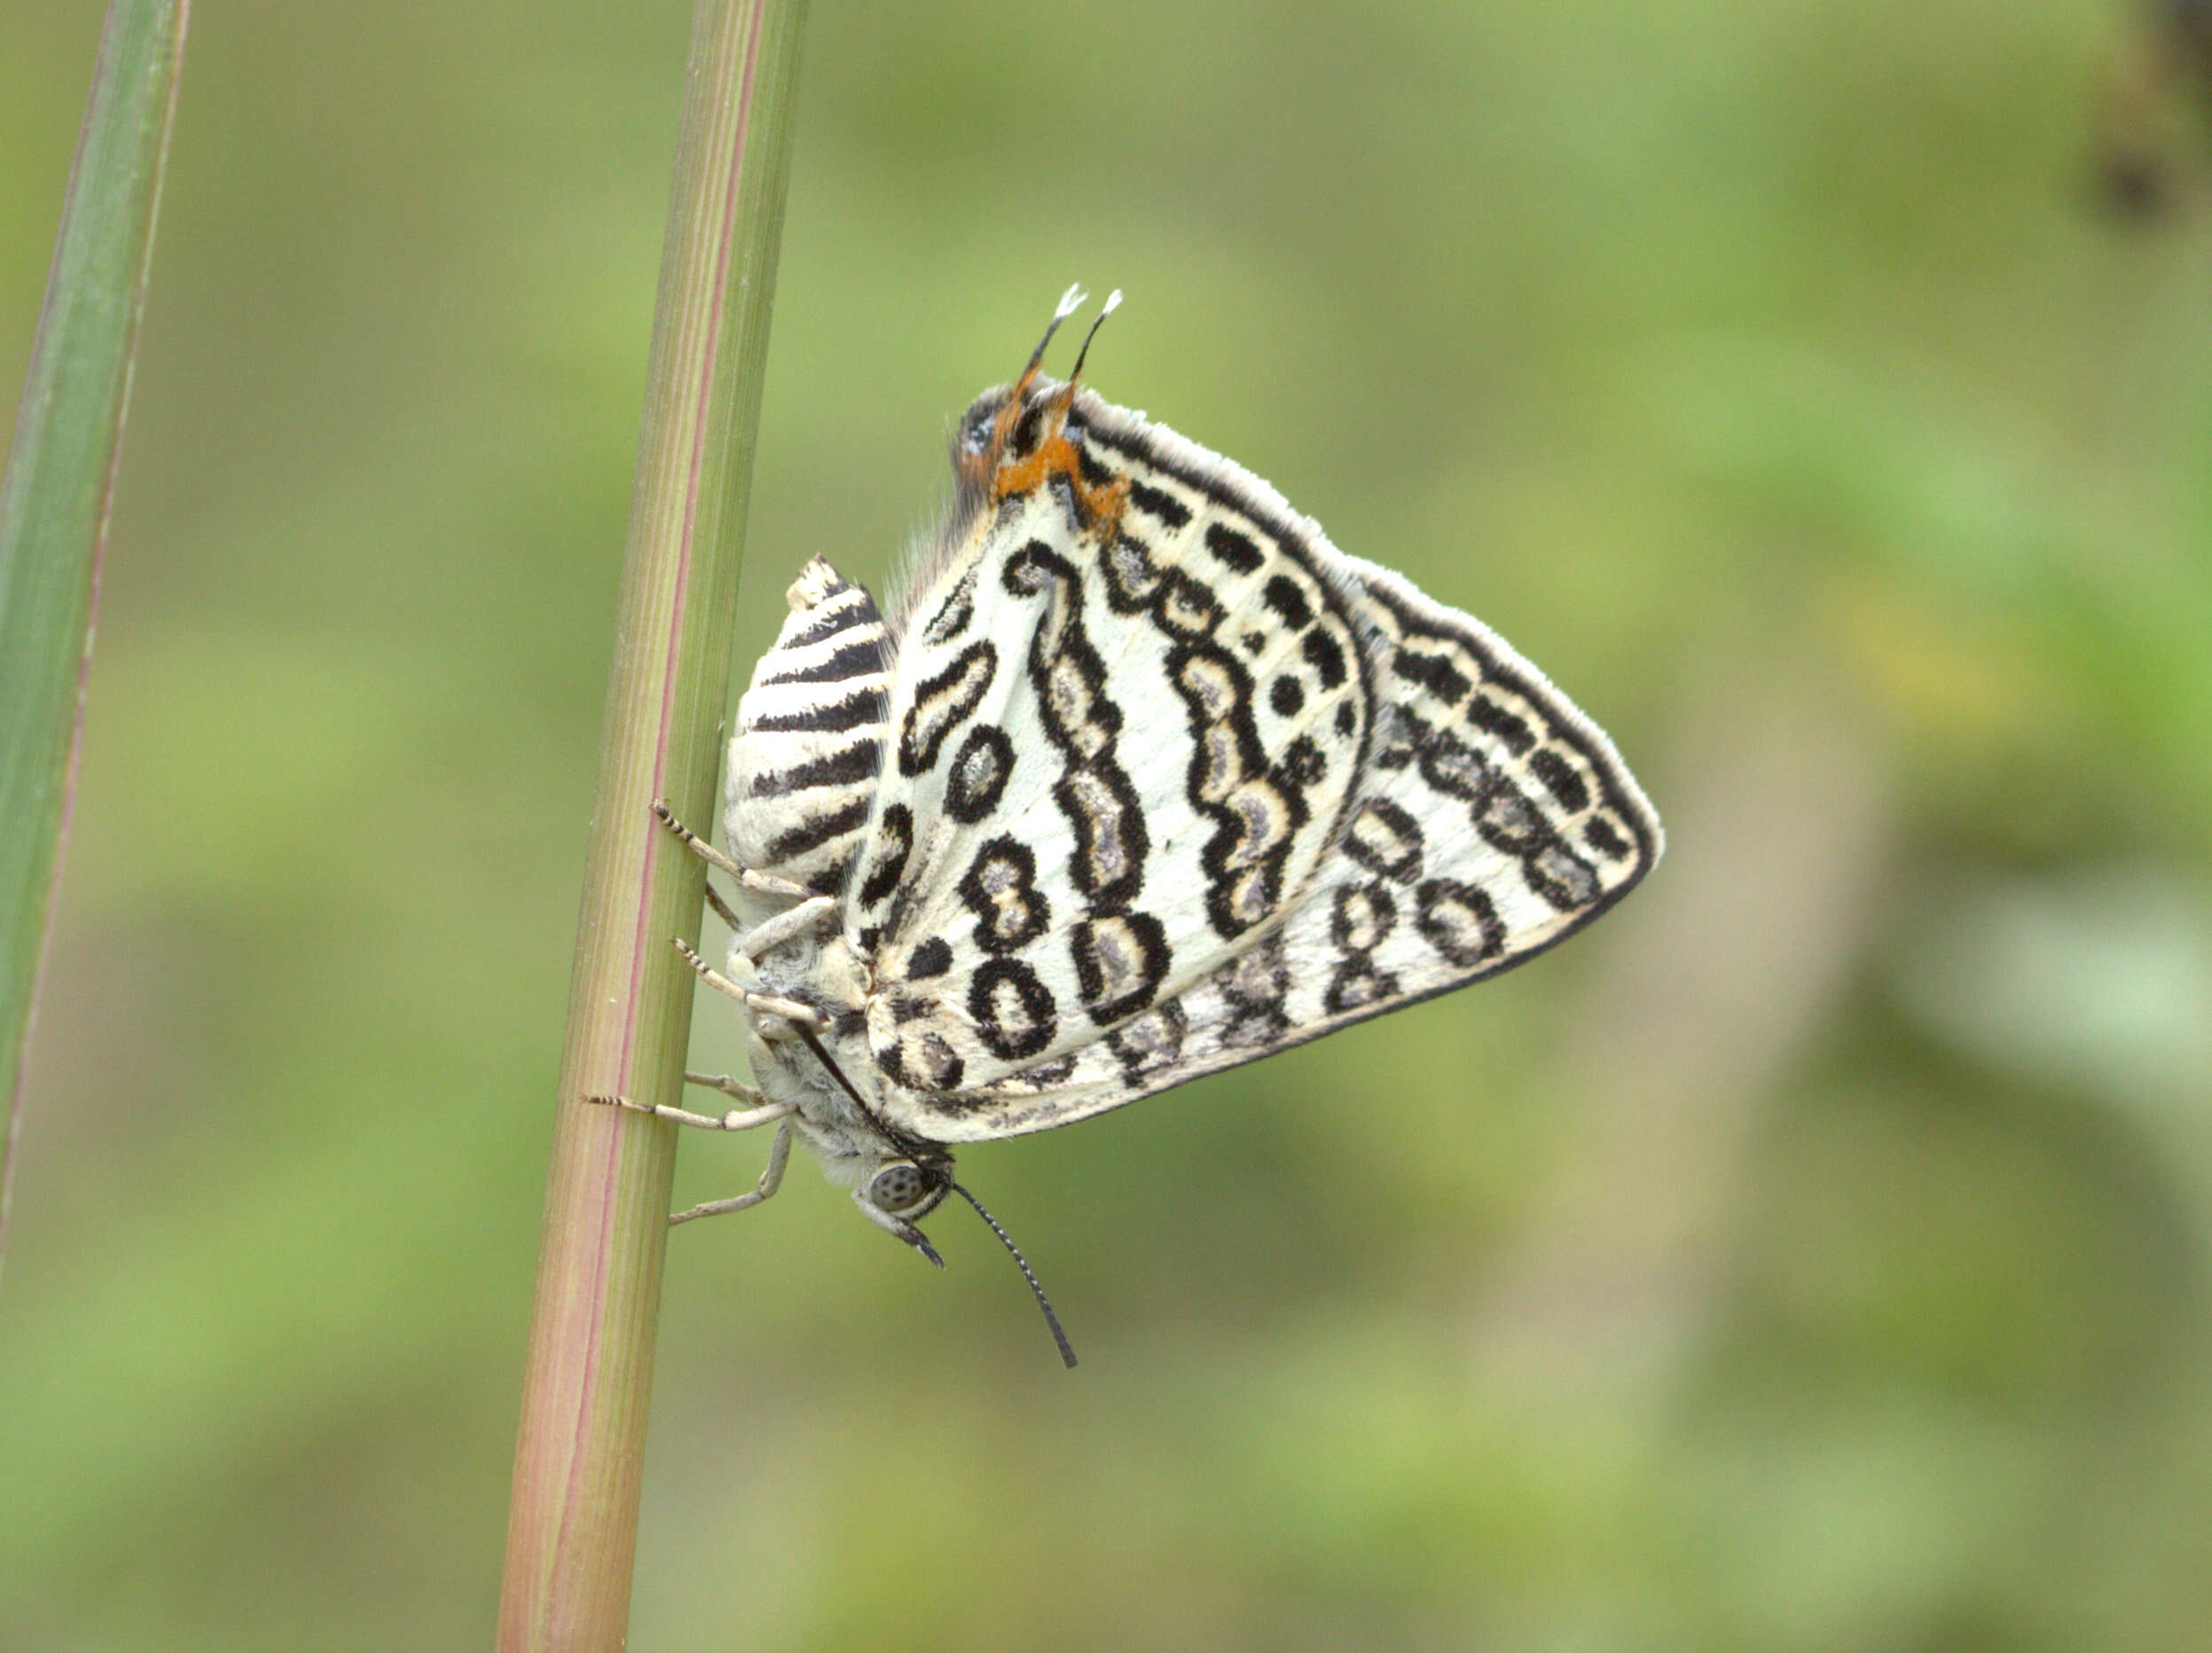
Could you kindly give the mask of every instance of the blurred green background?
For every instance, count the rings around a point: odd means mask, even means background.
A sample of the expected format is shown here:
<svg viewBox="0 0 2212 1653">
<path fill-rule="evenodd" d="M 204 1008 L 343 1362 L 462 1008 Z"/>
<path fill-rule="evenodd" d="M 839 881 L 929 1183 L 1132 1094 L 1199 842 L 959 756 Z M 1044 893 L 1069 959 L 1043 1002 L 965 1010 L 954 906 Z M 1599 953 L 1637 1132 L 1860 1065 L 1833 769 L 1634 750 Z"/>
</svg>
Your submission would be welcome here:
<svg viewBox="0 0 2212 1653">
<path fill-rule="evenodd" d="M 966 1152 L 962 1169 L 1038 1264 L 1086 1359 L 1063 1375 L 1018 1278 L 979 1224 L 941 1218 L 942 1276 L 872 1230 L 808 1170 L 765 1212 L 678 1232 L 671 1249 L 633 1627 L 640 1649 L 2191 1649 L 2212 1638 L 2212 145 L 2175 122 L 2170 212 L 2128 225 L 2098 204 L 2094 94 L 2130 20 L 2117 0 L 1565 0 L 1561 4 L 818 4 L 809 40 L 743 605 L 740 681 L 809 553 L 876 584 L 938 494 L 949 419 L 1016 367 L 1068 280 L 1130 295 L 1091 356 L 1094 384 L 1267 475 L 1337 538 L 1498 625 L 1612 730 L 1668 819 L 1670 858 L 1617 917 L 1516 975 L 1072 1130 Z M 489 1644 L 577 884 L 688 19 L 680 1 L 318 7 L 243 0 L 195 16 L 101 614 L 80 806 L 37 1040 L 0 1318 L 0 1647 L 47 1649 L 477 1647 Z M 93 0 L 0 7 L 0 387 L 20 383 L 98 30 Z M 679 1203 L 749 1186 L 760 1143 L 686 1141 Z M 734 1017 L 700 1005 L 698 1060 L 737 1060 Z"/>
</svg>

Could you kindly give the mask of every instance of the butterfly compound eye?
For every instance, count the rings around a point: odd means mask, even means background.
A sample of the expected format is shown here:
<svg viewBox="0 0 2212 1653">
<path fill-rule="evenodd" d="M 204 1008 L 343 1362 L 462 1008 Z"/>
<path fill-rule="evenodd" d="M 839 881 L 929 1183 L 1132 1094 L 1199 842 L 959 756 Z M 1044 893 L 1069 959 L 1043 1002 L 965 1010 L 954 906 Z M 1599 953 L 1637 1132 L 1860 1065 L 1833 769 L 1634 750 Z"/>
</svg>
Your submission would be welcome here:
<svg viewBox="0 0 2212 1653">
<path fill-rule="evenodd" d="M 891 1215 L 903 1215 L 937 1190 L 918 1165 L 911 1161 L 896 1161 L 883 1166 L 872 1176 L 867 1187 L 868 1201 L 878 1209 Z"/>
</svg>

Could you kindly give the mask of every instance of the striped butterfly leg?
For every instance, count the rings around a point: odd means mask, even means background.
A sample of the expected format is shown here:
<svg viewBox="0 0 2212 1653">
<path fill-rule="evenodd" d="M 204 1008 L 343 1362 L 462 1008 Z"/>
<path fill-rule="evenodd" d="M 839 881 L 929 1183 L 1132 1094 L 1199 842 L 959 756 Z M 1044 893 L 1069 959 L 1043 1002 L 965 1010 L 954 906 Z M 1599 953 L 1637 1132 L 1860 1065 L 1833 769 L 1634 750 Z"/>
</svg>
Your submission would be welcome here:
<svg viewBox="0 0 2212 1653">
<path fill-rule="evenodd" d="M 718 1116 L 694 1112 L 669 1105 L 641 1103 L 622 1095 L 591 1095 L 583 1099 L 588 1102 L 613 1107 L 696 1128 L 732 1132 L 744 1131 L 782 1120 L 795 1109 L 791 1104 L 769 1101 L 764 1093 L 726 1075 L 717 1076 L 688 1071 L 684 1075 L 686 1084 L 710 1088 L 749 1105 Z"/>
<path fill-rule="evenodd" d="M 812 929 L 830 928 L 837 921 L 838 902 L 796 881 L 743 867 L 681 823 L 664 800 L 656 800 L 652 807 L 655 818 L 693 854 L 737 880 L 742 887 L 756 893 L 794 900 L 796 905 L 749 928 L 709 881 L 705 894 L 710 906 L 739 938 L 737 947 L 748 959 L 756 960 L 771 949 Z M 686 951 L 687 960 L 712 984 L 728 992 L 725 979 L 704 968 L 695 954 Z"/>
<path fill-rule="evenodd" d="M 672 945 L 702 982 L 741 1003 L 757 1023 L 760 1018 L 773 1018 L 817 1034 L 827 1026 L 828 1019 L 819 1009 L 792 999 L 745 988 L 714 969 L 682 938 L 672 938 Z M 764 1035 L 775 1036 L 766 1028 L 763 1028 Z"/>
<path fill-rule="evenodd" d="M 651 807 L 653 815 L 686 850 L 715 868 L 742 881 L 746 870 L 680 822 L 665 799 L 655 799 Z"/>
</svg>

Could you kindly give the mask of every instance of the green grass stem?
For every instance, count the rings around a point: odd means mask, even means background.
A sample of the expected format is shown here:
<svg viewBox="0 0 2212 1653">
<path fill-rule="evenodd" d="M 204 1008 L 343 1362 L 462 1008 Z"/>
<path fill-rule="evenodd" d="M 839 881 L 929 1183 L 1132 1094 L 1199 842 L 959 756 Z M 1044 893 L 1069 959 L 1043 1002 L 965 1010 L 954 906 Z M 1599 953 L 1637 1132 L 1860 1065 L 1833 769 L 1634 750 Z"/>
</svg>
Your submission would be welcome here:
<svg viewBox="0 0 2212 1653">
<path fill-rule="evenodd" d="M 698 0 L 694 19 L 589 846 L 512 1493 L 498 1643 L 503 1652 L 619 1648 L 626 1634 L 655 1327 L 675 1148 L 674 1126 L 581 1101 L 609 1093 L 663 1103 L 679 1100 L 695 981 L 669 944 L 699 935 L 704 872 L 651 819 L 651 802 L 666 796 L 686 820 L 710 819 L 789 156 L 804 0 Z"/>
</svg>

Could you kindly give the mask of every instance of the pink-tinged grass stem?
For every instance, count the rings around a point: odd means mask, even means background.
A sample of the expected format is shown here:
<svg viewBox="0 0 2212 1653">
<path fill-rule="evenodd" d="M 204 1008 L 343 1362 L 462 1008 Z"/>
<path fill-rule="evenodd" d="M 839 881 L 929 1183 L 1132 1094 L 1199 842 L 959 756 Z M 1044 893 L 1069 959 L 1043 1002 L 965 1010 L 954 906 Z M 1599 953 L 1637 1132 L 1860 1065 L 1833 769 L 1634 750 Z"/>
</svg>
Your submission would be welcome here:
<svg viewBox="0 0 2212 1653">
<path fill-rule="evenodd" d="M 695 982 L 670 940 L 698 937 L 704 870 L 655 823 L 650 805 L 665 796 L 683 819 L 709 819 L 785 195 L 804 0 L 698 0 L 694 19 L 589 845 L 514 1477 L 498 1641 L 504 1653 L 620 1648 L 626 1634 L 655 1328 L 677 1132 L 672 1124 L 582 1101 L 592 1094 L 678 1101 Z"/>
</svg>

